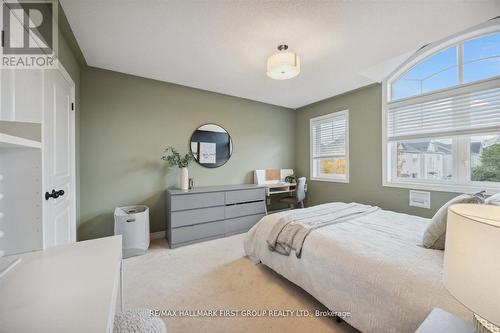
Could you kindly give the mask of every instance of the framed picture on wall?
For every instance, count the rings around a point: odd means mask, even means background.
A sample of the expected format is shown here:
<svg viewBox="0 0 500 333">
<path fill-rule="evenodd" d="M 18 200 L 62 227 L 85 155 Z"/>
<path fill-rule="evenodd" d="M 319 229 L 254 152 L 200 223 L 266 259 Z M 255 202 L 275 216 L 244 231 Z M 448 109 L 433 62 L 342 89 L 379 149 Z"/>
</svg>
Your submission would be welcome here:
<svg viewBox="0 0 500 333">
<path fill-rule="evenodd" d="M 204 142 L 200 142 L 199 160 L 201 163 L 208 164 L 215 164 L 216 162 L 216 143 Z"/>
</svg>

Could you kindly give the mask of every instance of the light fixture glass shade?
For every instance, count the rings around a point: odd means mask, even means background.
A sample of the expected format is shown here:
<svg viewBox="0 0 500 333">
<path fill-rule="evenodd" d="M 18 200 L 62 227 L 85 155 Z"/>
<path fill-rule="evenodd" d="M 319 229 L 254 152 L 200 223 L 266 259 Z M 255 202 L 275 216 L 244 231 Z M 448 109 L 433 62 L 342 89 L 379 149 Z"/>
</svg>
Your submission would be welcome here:
<svg viewBox="0 0 500 333">
<path fill-rule="evenodd" d="M 500 326 L 500 206 L 493 205 L 463 204 L 458 204 L 450 207 L 448 213 L 444 259 L 444 285 L 454 297 L 472 311 L 496 326 Z"/>
<path fill-rule="evenodd" d="M 284 52 L 275 54 L 268 58 L 267 63 L 267 74 L 270 78 L 278 80 L 283 80 L 292 78 L 296 76 L 300 73 L 300 60 L 299 56 L 294 53 L 290 52 Z"/>
</svg>

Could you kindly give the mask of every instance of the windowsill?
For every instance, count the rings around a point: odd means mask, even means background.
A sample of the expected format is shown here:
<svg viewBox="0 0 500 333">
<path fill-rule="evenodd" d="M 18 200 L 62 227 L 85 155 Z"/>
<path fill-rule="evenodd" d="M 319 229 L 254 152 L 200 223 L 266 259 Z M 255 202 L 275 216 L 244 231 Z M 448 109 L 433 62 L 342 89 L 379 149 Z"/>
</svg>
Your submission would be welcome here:
<svg viewBox="0 0 500 333">
<path fill-rule="evenodd" d="M 497 187 L 477 184 L 466 185 L 452 184 L 438 184 L 418 183 L 404 182 L 384 181 L 383 186 L 388 187 L 400 188 L 422 190 L 457 193 L 473 193 L 485 190 L 487 195 L 491 195 L 500 192 L 500 186 Z"/>
<path fill-rule="evenodd" d="M 313 181 L 333 182 L 344 183 L 349 183 L 349 179 L 345 179 L 327 178 L 315 177 L 311 177 L 310 180 Z"/>
</svg>

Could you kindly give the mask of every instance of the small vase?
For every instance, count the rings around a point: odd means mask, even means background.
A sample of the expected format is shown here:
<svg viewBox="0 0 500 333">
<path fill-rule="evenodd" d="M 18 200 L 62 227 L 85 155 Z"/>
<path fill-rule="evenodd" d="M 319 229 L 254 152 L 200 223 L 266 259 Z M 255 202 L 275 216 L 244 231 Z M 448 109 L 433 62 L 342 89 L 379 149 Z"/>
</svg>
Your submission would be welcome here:
<svg viewBox="0 0 500 333">
<path fill-rule="evenodd" d="M 188 171 L 187 167 L 182 167 L 184 168 L 180 168 L 180 184 L 179 186 L 181 190 L 188 190 L 189 184 L 189 180 Z"/>
</svg>

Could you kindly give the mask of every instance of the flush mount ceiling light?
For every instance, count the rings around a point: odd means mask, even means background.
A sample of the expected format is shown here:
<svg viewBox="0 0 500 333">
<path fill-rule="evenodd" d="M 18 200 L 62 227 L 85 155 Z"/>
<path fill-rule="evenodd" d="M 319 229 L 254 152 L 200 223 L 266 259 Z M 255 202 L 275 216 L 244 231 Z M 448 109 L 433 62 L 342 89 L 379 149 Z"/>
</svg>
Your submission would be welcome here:
<svg viewBox="0 0 500 333">
<path fill-rule="evenodd" d="M 300 73 L 300 59 L 298 55 L 292 52 L 284 52 L 288 49 L 288 45 L 279 45 L 277 48 L 280 52 L 273 55 L 268 58 L 267 63 L 267 74 L 270 78 L 278 80 L 283 80 L 292 78 L 296 76 Z"/>
</svg>

